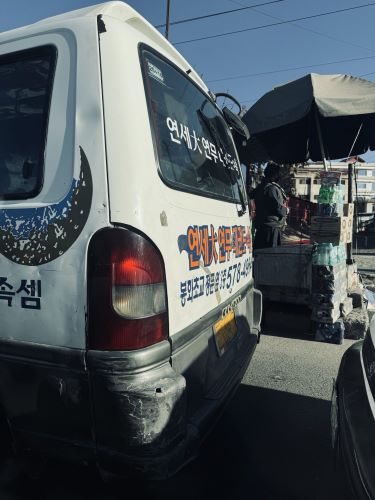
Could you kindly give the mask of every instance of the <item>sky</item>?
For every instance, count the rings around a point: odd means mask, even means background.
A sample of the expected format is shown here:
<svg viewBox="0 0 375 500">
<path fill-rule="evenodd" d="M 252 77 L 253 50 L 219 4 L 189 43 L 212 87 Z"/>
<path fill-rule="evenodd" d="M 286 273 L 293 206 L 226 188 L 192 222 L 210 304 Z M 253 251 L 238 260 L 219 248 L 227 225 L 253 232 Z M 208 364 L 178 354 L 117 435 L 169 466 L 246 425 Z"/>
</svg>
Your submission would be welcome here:
<svg viewBox="0 0 375 500">
<path fill-rule="evenodd" d="M 312 72 L 327 74 L 343 73 L 360 76 L 375 82 L 375 54 L 374 37 L 375 1 L 367 0 L 277 0 L 267 5 L 258 6 L 271 0 L 170 0 L 170 19 L 171 23 L 189 18 L 203 16 L 257 4 L 253 8 L 170 26 L 170 40 L 202 77 L 213 92 L 229 92 L 248 108 L 259 98 L 275 86 L 300 77 Z M 0 0 L 3 7 L 0 19 L 0 32 L 22 26 L 53 15 L 95 4 L 94 0 L 14 0 L 7 2 Z M 165 23 L 167 0 L 127 0 L 129 4 L 155 26 Z M 190 41 L 194 39 L 222 34 L 239 30 L 247 30 L 239 33 L 202 40 Z M 347 11 L 321 16 L 325 13 L 364 5 L 368 6 Z M 367 161 L 375 161 L 375 152 L 369 152 L 364 156 Z M 274 24 L 310 16 L 318 17 L 275 25 Z M 261 27 L 270 24 L 274 26 Z"/>
</svg>

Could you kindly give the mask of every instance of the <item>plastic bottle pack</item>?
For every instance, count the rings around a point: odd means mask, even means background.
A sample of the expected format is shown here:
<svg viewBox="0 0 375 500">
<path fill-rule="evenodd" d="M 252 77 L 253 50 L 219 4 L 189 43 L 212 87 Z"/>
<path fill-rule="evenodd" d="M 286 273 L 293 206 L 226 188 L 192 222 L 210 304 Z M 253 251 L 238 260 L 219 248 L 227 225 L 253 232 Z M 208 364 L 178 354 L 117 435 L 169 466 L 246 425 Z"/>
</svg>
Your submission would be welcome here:
<svg viewBox="0 0 375 500">
<path fill-rule="evenodd" d="M 325 342 L 336 344 L 342 344 L 344 339 L 345 329 L 344 325 L 341 319 L 332 324 L 322 323 L 316 323 L 315 338 L 316 341 Z"/>
<path fill-rule="evenodd" d="M 327 185 L 329 186 L 322 185 L 319 192 L 318 199 L 318 215 L 325 216 L 343 216 L 343 192 L 341 184 L 336 185 Z"/>
<path fill-rule="evenodd" d="M 312 257 L 312 264 L 319 266 L 334 266 L 340 262 L 339 245 L 334 245 L 331 243 L 321 243 L 316 245 L 316 249 Z"/>
</svg>

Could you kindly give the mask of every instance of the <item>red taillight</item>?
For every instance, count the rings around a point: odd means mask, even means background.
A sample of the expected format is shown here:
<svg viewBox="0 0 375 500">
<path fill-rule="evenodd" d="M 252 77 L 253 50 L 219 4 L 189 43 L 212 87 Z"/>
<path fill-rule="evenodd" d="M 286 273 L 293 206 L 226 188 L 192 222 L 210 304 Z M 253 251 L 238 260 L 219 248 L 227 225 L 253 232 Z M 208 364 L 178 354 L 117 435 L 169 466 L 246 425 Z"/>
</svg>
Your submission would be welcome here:
<svg viewBox="0 0 375 500">
<path fill-rule="evenodd" d="M 90 243 L 88 255 L 88 298 L 89 304 L 88 347 L 92 349 L 109 350 L 133 350 L 148 346 L 168 338 L 165 275 L 163 261 L 159 252 L 151 242 L 137 233 L 119 228 L 107 229 L 100 231 L 94 235 Z"/>
</svg>

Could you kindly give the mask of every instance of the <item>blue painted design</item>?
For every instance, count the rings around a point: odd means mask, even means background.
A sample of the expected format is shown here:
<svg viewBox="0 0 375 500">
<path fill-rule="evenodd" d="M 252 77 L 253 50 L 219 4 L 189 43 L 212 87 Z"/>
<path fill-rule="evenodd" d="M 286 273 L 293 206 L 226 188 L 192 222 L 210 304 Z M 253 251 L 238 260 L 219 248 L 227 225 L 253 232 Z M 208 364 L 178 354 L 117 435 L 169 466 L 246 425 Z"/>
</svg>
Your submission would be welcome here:
<svg viewBox="0 0 375 500">
<path fill-rule="evenodd" d="M 57 223 L 69 216 L 70 209 L 75 191 L 79 182 L 77 179 L 73 179 L 70 190 L 65 198 L 56 204 L 50 205 L 43 207 L 22 209 L 24 208 L 13 208 L 9 210 L 4 209 L 0 211 L 0 228 L 11 233 L 17 240 L 25 240 L 29 239 L 31 231 L 35 230 L 42 231 L 46 230 L 50 224 Z"/>
<path fill-rule="evenodd" d="M 69 192 L 63 200 L 58 203 L 36 208 L 12 208 L 0 210 L 0 254 L 18 264 L 35 266 L 49 262 L 63 255 L 73 244 L 83 230 L 90 212 L 93 190 L 92 178 L 89 164 L 86 155 L 80 147 L 81 167 L 78 179 L 73 179 Z"/>
</svg>

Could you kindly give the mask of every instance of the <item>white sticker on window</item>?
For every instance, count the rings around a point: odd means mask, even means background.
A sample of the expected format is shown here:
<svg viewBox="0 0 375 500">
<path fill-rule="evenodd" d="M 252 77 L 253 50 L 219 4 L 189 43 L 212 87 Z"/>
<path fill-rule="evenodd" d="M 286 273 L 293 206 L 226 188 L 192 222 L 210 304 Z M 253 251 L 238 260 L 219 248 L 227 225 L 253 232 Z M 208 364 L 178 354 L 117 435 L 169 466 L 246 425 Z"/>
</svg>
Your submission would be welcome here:
<svg viewBox="0 0 375 500">
<path fill-rule="evenodd" d="M 187 126 L 170 117 L 166 117 L 166 123 L 170 133 L 170 140 L 175 143 L 180 144 L 185 143 L 188 149 L 194 152 L 199 152 L 201 156 L 204 154 L 207 159 L 215 163 L 220 162 L 225 167 L 235 172 L 240 176 L 240 170 L 236 159 L 232 157 L 229 153 L 224 152 L 222 148 L 218 148 L 214 144 L 204 137 L 198 137 L 195 130 L 191 132 L 188 126 Z"/>
<path fill-rule="evenodd" d="M 162 72 L 158 67 L 151 63 L 152 62 L 147 61 L 148 67 L 148 72 L 150 76 L 163 83 L 164 83 L 164 78 Z"/>
</svg>

